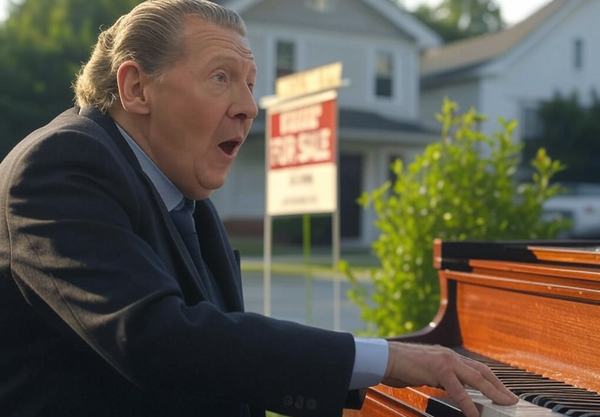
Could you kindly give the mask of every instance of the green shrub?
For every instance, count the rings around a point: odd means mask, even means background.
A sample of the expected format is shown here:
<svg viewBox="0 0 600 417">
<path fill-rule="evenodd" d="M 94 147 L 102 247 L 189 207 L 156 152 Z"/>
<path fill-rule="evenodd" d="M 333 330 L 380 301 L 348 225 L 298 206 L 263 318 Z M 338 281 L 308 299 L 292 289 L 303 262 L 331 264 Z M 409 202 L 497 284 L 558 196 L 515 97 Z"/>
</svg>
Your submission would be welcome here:
<svg viewBox="0 0 600 417">
<path fill-rule="evenodd" d="M 381 266 L 370 271 L 371 290 L 359 283 L 345 261 L 340 266 L 353 284 L 348 295 L 361 309 L 362 317 L 367 323 L 366 333 L 387 337 L 418 330 L 431 321 L 439 307 L 439 289 L 437 272 L 432 268 L 433 239 L 462 240 L 543 239 L 553 237 L 568 226 L 564 221 L 545 222 L 542 218 L 542 206 L 545 200 L 561 191 L 558 186 L 548 183 L 553 175 L 564 168 L 560 162 L 550 158 L 542 148 L 531 162 L 534 169 L 532 181 L 519 184 L 515 178 L 519 161 L 521 146 L 512 142 L 512 134 L 517 121 L 498 120 L 503 130 L 490 138 L 477 130 L 477 124 L 486 118 L 473 109 L 463 114 L 458 114 L 458 104 L 445 99 L 441 114 L 436 115 L 442 124 L 442 140 L 432 144 L 406 168 L 399 159 L 391 167 L 397 179 L 361 196 L 359 203 L 365 207 L 373 206 L 377 216 L 376 224 L 382 233 L 372 246 Z"/>
</svg>

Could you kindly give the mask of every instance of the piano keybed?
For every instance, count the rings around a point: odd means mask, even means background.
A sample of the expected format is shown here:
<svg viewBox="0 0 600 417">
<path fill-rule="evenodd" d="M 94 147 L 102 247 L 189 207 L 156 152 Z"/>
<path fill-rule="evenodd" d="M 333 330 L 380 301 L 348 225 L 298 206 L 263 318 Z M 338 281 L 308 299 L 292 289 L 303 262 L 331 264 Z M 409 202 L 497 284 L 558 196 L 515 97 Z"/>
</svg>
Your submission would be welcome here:
<svg viewBox="0 0 600 417">
<path fill-rule="evenodd" d="M 595 392 L 533 373 L 457 348 L 457 352 L 487 365 L 505 385 L 522 400 L 516 406 L 508 407 L 496 406 L 476 391 L 470 389 L 470 395 L 482 409 L 488 408 L 487 413 L 482 413 L 482 417 L 489 416 L 497 416 L 554 415 L 561 414 L 574 417 L 600 417 L 600 395 Z M 547 409 L 550 413 L 545 412 L 540 407 Z"/>
</svg>

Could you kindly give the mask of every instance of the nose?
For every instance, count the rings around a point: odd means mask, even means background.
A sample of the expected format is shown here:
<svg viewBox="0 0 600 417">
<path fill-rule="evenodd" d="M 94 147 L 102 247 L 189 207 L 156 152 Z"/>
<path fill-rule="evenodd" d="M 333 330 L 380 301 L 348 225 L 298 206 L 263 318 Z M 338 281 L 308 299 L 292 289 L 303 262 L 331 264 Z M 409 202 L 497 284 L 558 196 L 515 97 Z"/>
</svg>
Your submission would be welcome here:
<svg viewBox="0 0 600 417">
<path fill-rule="evenodd" d="M 258 107 L 255 100 L 252 92 L 248 86 L 244 86 L 239 89 L 239 93 L 236 95 L 235 99 L 229 109 L 229 117 L 236 118 L 244 120 L 251 120 L 257 117 L 258 113 Z"/>
</svg>

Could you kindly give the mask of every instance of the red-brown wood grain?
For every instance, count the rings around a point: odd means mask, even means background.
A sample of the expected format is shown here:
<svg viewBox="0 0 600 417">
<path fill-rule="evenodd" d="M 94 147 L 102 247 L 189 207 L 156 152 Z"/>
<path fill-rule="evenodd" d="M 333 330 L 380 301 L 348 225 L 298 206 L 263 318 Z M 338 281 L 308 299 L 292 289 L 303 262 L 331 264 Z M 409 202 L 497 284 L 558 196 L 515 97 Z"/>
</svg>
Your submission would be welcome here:
<svg viewBox="0 0 600 417">
<path fill-rule="evenodd" d="M 438 240 L 435 244 L 433 261 L 439 273 L 441 292 L 441 301 L 439 313 L 428 327 L 412 334 L 400 336 L 393 340 L 423 343 L 434 343 L 452 347 L 461 347 L 478 354 L 593 391 L 600 392 L 600 356 L 597 352 L 600 347 L 600 253 L 595 249 L 600 247 L 600 242 L 590 241 L 475 242 L 442 242 Z M 417 417 L 429 416 L 426 412 L 430 398 L 444 396 L 443 391 L 425 387 L 417 388 L 394 389 L 380 385 L 370 389 L 361 411 L 346 411 L 344 417 L 389 417 L 394 416 Z"/>
</svg>

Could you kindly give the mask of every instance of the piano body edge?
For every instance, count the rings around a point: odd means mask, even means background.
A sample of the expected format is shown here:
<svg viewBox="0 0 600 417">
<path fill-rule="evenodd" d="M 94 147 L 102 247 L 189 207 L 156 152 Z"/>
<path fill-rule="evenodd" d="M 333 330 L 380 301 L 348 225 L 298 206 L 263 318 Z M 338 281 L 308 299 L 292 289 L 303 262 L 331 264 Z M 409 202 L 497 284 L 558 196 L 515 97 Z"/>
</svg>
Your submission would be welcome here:
<svg viewBox="0 0 600 417">
<path fill-rule="evenodd" d="M 440 309 L 430 326 L 417 332 L 389 339 L 406 342 L 434 344 L 461 348 L 516 367 L 596 392 L 600 391 L 600 357 L 595 351 L 600 342 L 600 295 L 600 262 L 595 263 L 596 255 L 590 253 L 600 242 L 584 241 L 444 242 L 437 240 L 434 249 L 434 261 L 440 279 L 441 299 Z M 428 416 L 423 401 L 427 402 L 429 393 L 420 388 L 393 389 L 381 385 L 370 388 L 362 410 L 344 412 L 344 417 Z"/>
</svg>

